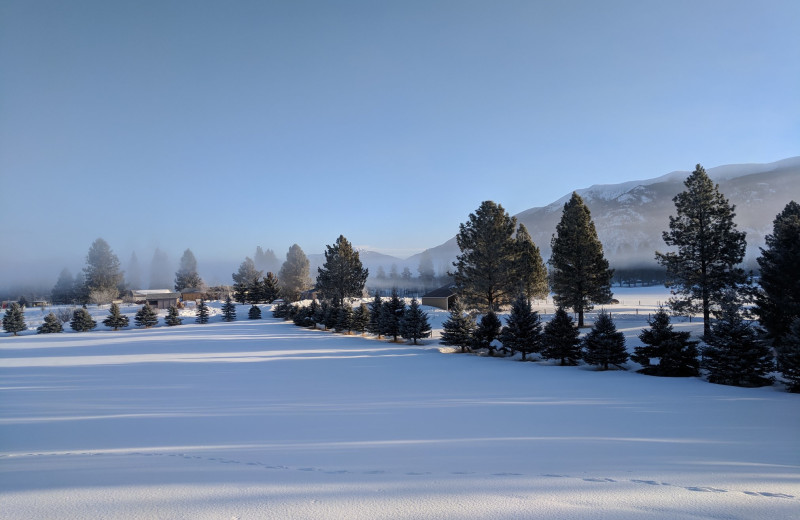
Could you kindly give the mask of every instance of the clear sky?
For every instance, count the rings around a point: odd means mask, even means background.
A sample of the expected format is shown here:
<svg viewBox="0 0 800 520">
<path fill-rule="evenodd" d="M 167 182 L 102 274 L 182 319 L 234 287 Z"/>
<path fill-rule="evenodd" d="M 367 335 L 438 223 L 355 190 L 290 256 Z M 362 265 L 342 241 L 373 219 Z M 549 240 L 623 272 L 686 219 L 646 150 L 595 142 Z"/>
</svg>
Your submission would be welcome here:
<svg viewBox="0 0 800 520">
<path fill-rule="evenodd" d="M 0 0 L 0 284 L 35 266 L 46 266 L 53 281 L 62 267 L 80 267 L 94 238 L 103 237 L 125 264 L 133 250 L 145 266 L 158 246 L 176 263 L 183 249 L 192 248 L 202 269 L 203 261 L 231 259 L 231 271 L 260 244 L 283 258 L 290 245 L 297 242 L 307 253 L 320 253 L 342 233 L 354 244 L 403 257 L 449 240 L 482 200 L 496 200 L 512 213 L 549 203 L 574 189 L 656 176 L 673 171 L 735 163 L 769 162 L 800 154 L 800 1 L 781 1 L 533 1 L 329 1 L 71 1 Z"/>
</svg>

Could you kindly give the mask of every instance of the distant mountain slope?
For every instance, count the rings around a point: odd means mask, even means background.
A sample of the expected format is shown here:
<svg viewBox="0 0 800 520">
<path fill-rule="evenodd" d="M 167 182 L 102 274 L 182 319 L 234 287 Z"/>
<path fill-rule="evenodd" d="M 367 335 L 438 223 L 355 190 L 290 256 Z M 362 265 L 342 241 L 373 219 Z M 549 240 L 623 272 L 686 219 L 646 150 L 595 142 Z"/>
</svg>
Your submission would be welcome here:
<svg viewBox="0 0 800 520">
<path fill-rule="evenodd" d="M 590 210 L 607 257 L 614 268 L 655 265 L 654 251 L 666 249 L 661 234 L 668 228 L 669 216 L 676 214 L 672 198 L 684 189 L 683 181 L 688 177 L 690 171 L 678 171 L 648 180 L 633 181 L 611 185 L 597 185 L 575 191 L 583 197 Z M 772 163 L 759 164 L 729 165 L 707 169 L 709 176 L 719 184 L 720 190 L 736 207 L 736 222 L 740 230 L 747 231 L 748 252 L 746 261 L 754 261 L 764 243 L 764 236 L 771 232 L 774 218 L 790 200 L 800 201 L 800 156 Z M 550 241 L 561 215 L 563 205 L 570 197 L 571 193 L 544 207 L 532 208 L 516 215 L 518 221 L 525 224 L 546 262 L 551 255 Z M 445 243 L 427 250 L 437 266 L 452 262 L 459 252 L 454 236 Z M 421 254 L 405 260 L 406 265 L 417 265 Z"/>
</svg>

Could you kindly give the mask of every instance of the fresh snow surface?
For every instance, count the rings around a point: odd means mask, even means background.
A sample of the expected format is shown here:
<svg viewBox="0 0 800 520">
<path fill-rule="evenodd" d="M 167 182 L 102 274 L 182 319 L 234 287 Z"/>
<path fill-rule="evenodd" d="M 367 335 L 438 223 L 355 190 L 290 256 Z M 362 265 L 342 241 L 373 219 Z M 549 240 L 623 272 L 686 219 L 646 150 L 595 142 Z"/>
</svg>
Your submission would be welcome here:
<svg viewBox="0 0 800 520">
<path fill-rule="evenodd" d="M 184 310 L 184 326 L 110 331 L 101 325 L 94 332 L 35 335 L 42 312 L 28 309 L 25 317 L 31 329 L 20 337 L 0 336 L 0 519 L 160 518 L 377 519 L 400 518 L 467 519 L 657 519 L 708 518 L 777 520 L 800 518 L 800 396 L 786 393 L 782 384 L 757 390 L 713 385 L 698 378 L 655 378 L 628 371 L 607 371 L 454 353 L 431 338 L 416 346 L 300 328 L 272 317 L 264 305 L 264 320 L 246 320 L 248 306 L 238 306 L 238 322 L 222 323 L 217 302 L 209 325 L 194 325 L 193 309 Z M 608 307 L 632 350 L 649 312 L 668 297 L 663 289 L 614 289 L 620 304 Z M 440 328 L 448 313 L 427 307 L 433 326 Z M 676 321 L 676 327 L 700 333 L 700 322 Z M 553 313 L 552 302 L 538 302 L 538 311 Z M 99 322 L 109 311 L 91 309 Z M 131 317 L 139 307 L 122 307 Z"/>
</svg>

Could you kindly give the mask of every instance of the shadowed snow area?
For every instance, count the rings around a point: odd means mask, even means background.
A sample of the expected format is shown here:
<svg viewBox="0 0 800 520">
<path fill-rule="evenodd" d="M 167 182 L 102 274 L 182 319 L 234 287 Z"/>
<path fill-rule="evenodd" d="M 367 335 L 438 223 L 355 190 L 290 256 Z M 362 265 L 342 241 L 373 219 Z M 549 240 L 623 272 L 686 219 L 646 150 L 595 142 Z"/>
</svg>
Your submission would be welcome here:
<svg viewBox="0 0 800 520">
<path fill-rule="evenodd" d="M 745 389 L 713 385 L 696 378 L 656 378 L 623 371 L 598 372 L 591 369 L 448 353 L 433 340 L 414 346 L 298 328 L 267 316 L 262 320 L 150 329 L 4 337 L 0 341 L 0 518 L 445 518 L 449 519 L 542 518 L 674 519 L 678 518 L 787 519 L 800 517 L 800 399 L 776 387 Z M 614 315 L 632 347 L 647 315 Z"/>
</svg>

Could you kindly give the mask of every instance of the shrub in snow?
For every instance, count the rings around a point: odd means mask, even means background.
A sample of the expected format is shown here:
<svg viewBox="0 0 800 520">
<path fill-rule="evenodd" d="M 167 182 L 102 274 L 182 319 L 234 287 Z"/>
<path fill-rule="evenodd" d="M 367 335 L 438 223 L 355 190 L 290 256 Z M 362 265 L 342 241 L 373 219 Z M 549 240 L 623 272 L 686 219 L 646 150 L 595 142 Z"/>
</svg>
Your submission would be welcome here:
<svg viewBox="0 0 800 520">
<path fill-rule="evenodd" d="M 487 349 L 489 356 L 493 356 L 495 348 L 491 343 L 500 336 L 502 324 L 494 311 L 490 310 L 483 316 L 482 316 L 473 332 L 472 338 L 474 349 Z"/>
<path fill-rule="evenodd" d="M 348 304 L 343 304 L 338 308 L 334 328 L 336 332 L 351 332 L 352 329 L 353 313 L 352 307 Z"/>
<path fill-rule="evenodd" d="M 136 313 L 134 322 L 135 321 L 136 326 L 150 328 L 157 325 L 158 321 L 158 317 L 156 312 L 149 304 L 145 303 L 145 305 Z"/>
<path fill-rule="evenodd" d="M 177 307 L 172 304 L 169 308 L 165 321 L 166 325 L 171 326 L 177 326 L 182 324 L 182 318 L 179 316 Z"/>
<path fill-rule="evenodd" d="M 120 328 L 127 327 L 129 323 L 129 318 L 121 314 L 118 304 L 114 303 L 111 306 L 109 315 L 103 320 L 103 324 L 111 328 L 115 331 Z"/>
<path fill-rule="evenodd" d="M 370 317 L 370 313 L 368 308 L 365 303 L 361 303 L 359 307 L 354 310 L 352 321 L 352 329 L 362 335 L 367 329 L 369 323 Z"/>
<path fill-rule="evenodd" d="M 443 329 L 441 336 L 440 343 L 449 346 L 460 347 L 462 352 L 466 352 L 472 345 L 472 334 L 476 325 L 474 319 L 469 315 L 465 313 L 460 300 L 456 300 L 450 310 L 449 318 L 443 324 Z"/>
<path fill-rule="evenodd" d="M 635 347 L 631 359 L 644 367 L 639 372 L 649 375 L 673 377 L 680 377 L 697 376 L 699 372 L 697 341 L 689 341 L 690 333 L 683 331 L 674 331 L 669 316 L 664 308 L 660 308 L 652 318 L 648 319 L 649 329 L 643 329 L 638 338 L 645 344 Z M 653 359 L 659 359 L 658 364 L 652 364 Z"/>
<path fill-rule="evenodd" d="M 27 327 L 24 320 L 24 312 L 21 306 L 16 302 L 11 304 L 11 306 L 7 308 L 2 321 L 3 329 L 7 332 L 11 333 L 17 337 L 17 333 L 26 330 Z"/>
<path fill-rule="evenodd" d="M 203 324 L 208 323 L 210 314 L 208 307 L 204 299 L 201 299 L 196 309 L 196 323 Z"/>
<path fill-rule="evenodd" d="M 254 320 L 261 319 L 262 315 L 261 309 L 257 306 L 256 305 L 252 305 L 248 313 L 248 319 Z"/>
<path fill-rule="evenodd" d="M 610 315 L 603 311 L 598 317 L 591 330 L 583 340 L 583 359 L 588 364 L 601 366 L 603 370 L 608 370 L 610 364 L 619 367 L 626 362 L 629 356 L 625 347 L 624 333 L 618 331 Z"/>
<path fill-rule="evenodd" d="M 97 324 L 92 318 L 88 311 L 85 308 L 81 307 L 74 310 L 70 325 L 71 329 L 77 332 L 82 332 L 89 331 L 95 328 Z"/>
<path fill-rule="evenodd" d="M 44 319 L 44 323 L 39 327 L 37 329 L 37 334 L 56 333 L 60 333 L 64 330 L 61 322 L 59 318 L 51 311 Z"/>
</svg>

